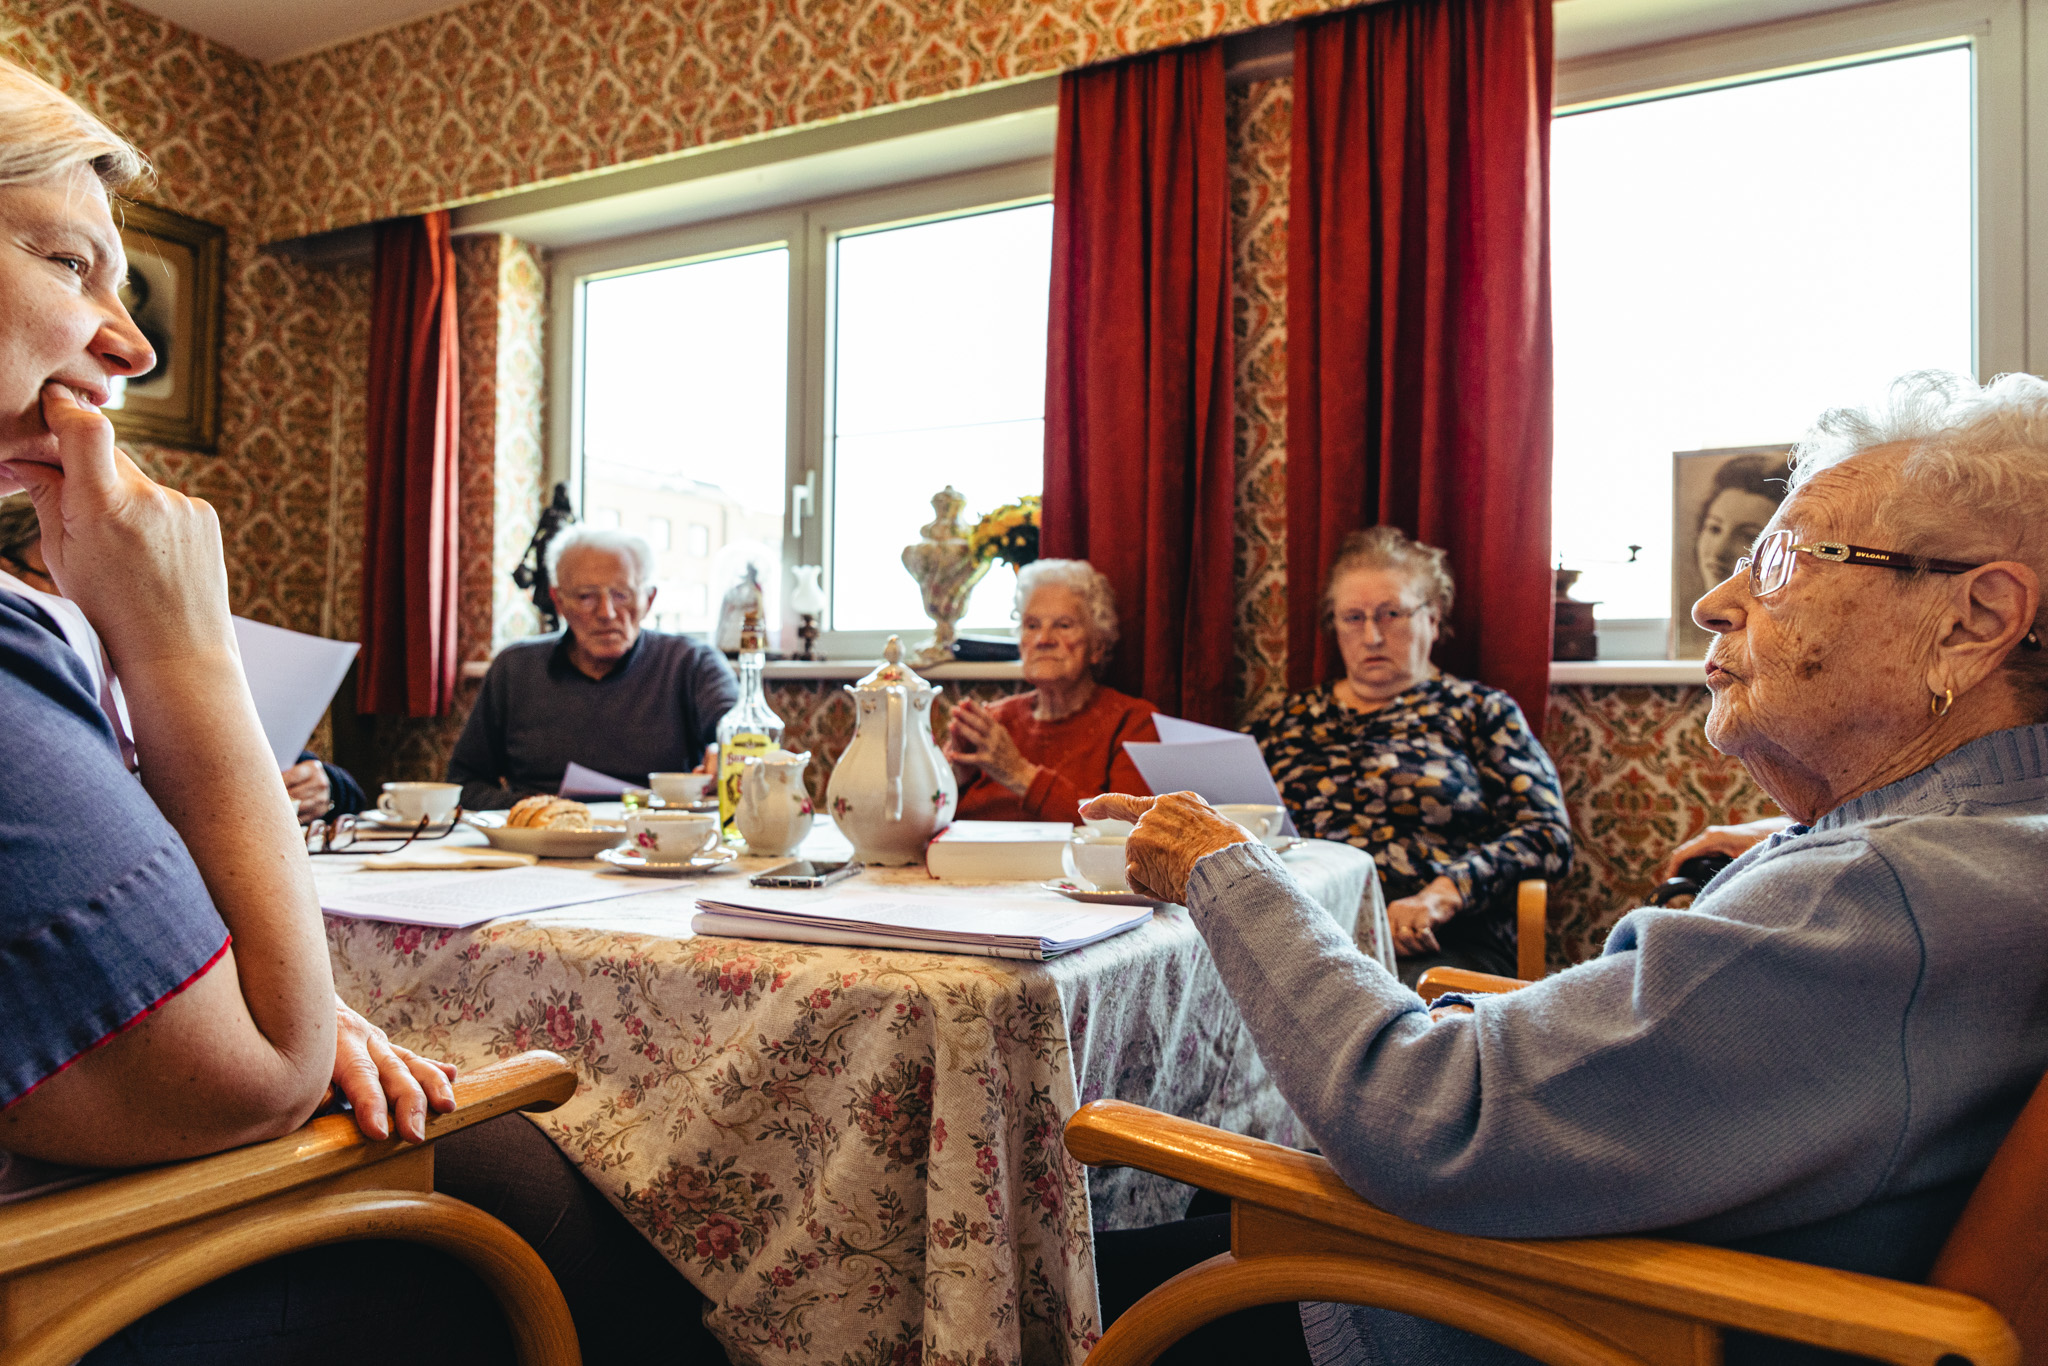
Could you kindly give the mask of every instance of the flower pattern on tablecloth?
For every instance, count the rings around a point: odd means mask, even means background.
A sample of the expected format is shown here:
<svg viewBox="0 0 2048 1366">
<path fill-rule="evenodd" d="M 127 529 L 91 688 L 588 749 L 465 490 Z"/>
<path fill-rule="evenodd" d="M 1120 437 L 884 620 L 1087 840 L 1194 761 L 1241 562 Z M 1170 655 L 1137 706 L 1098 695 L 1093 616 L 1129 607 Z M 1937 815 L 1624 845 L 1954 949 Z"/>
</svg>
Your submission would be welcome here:
<svg viewBox="0 0 2048 1366">
<path fill-rule="evenodd" d="M 714 938 L 680 938 L 701 885 L 452 932 L 333 918 L 327 925 L 338 990 L 401 1042 L 470 1067 L 531 1047 L 553 1048 L 574 1061 L 581 1085 L 571 1102 L 534 1120 L 712 1302 L 709 1323 L 737 1362 L 916 1363 L 920 1366 L 1078 1365 L 1099 1334 L 1090 1228 L 1133 1227 L 1179 1217 L 1188 1188 L 1141 1172 L 1083 1170 L 1063 1149 L 1062 1125 L 1083 1100 L 1108 1094 L 1284 1143 L 1308 1139 L 1274 1088 L 1185 911 L 1163 910 L 1146 926 L 1047 963 Z M 1366 888 L 1367 861 L 1348 847 L 1308 845 L 1288 863 L 1327 906 L 1356 908 Z M 871 870 L 869 879 L 923 882 L 921 870 Z M 946 886 L 940 894 L 970 897 L 989 889 Z"/>
</svg>

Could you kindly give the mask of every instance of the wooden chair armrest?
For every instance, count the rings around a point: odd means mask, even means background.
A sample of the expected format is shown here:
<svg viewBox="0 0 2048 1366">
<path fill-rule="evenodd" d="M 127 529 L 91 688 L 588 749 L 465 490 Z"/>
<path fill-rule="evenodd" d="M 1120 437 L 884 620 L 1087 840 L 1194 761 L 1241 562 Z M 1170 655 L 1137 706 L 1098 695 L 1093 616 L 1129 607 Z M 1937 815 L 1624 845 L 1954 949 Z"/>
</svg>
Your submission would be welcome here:
<svg viewBox="0 0 2048 1366">
<path fill-rule="evenodd" d="M 1526 981 L 1533 981 L 1545 976 L 1547 962 L 1547 880 L 1526 878 L 1517 885 L 1517 976 Z"/>
<path fill-rule="evenodd" d="M 351 1114 L 322 1117 L 279 1139 L 162 1167 L 130 1172 L 0 1209 L 0 1277 L 148 1235 L 413 1151 L 415 1146 L 396 1138 L 374 1143 L 362 1135 Z M 574 1067 L 552 1052 L 529 1051 L 459 1076 L 455 1084 L 456 1109 L 447 1114 L 429 1113 L 426 1143 L 514 1110 L 547 1111 L 572 1098 L 577 1085 Z"/>
<path fill-rule="evenodd" d="M 1425 972 L 1417 982 L 1416 991 L 1427 1002 L 1447 992 L 1457 992 L 1469 994 L 1501 994 L 1521 989 L 1531 983 L 1520 979 L 1450 967 L 1434 967 Z"/>
<path fill-rule="evenodd" d="M 1702 1245 L 1643 1237 L 1539 1240 L 1493 1239 L 1441 1232 L 1382 1211 L 1351 1192 L 1323 1158 L 1116 1101 L 1101 1100 L 1082 1107 L 1065 1128 L 1066 1148 L 1085 1165 L 1134 1167 L 1381 1243 L 1399 1260 L 1451 1262 L 1536 1285 L 1580 1292 L 1725 1328 L 1745 1330 L 1887 1359 L 1932 1361 L 1955 1352 L 1979 1366 L 2017 1366 L 2019 1347 L 2004 1319 L 1982 1302 L 1953 1292 Z"/>
</svg>

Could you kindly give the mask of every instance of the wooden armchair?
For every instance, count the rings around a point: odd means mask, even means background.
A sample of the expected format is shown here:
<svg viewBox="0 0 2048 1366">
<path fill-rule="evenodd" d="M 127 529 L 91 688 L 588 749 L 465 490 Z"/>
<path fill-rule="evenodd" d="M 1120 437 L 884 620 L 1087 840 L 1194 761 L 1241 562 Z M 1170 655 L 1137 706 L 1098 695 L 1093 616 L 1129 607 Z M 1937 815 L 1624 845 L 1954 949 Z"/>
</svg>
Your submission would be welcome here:
<svg viewBox="0 0 2048 1366">
<path fill-rule="evenodd" d="M 1735 1328 L 1912 1366 L 2016 1366 L 2021 1360 L 2048 1361 L 2048 1080 L 2036 1090 L 1952 1232 L 1926 1287 L 1690 1243 L 1643 1237 L 1540 1240 L 1488 1239 L 1440 1232 L 1384 1212 L 1353 1194 L 1322 1158 L 1111 1100 L 1084 1105 L 1066 1127 L 1067 1150 L 1086 1165 L 1136 1167 L 1226 1195 L 1232 1200 L 1232 1250 L 1184 1272 L 1145 1296 L 1110 1327 L 1089 1357 L 1089 1366 L 1145 1366 L 1167 1347 L 1220 1316 L 1259 1304 L 1311 1300 L 1377 1306 L 1457 1326 L 1558 1366 L 1719 1366 L 1722 1331 Z M 1418 992 L 1512 990 L 1526 982 L 1441 968 L 1425 976 Z"/>
<path fill-rule="evenodd" d="M 1547 880 L 1529 879 L 1519 882 L 1517 890 L 1517 978 L 1533 981 L 1545 975 L 1547 959 Z"/>
<path fill-rule="evenodd" d="M 426 1145 L 368 1141 L 347 1114 L 319 1118 L 284 1138 L 163 1167 L 130 1172 L 0 1209 L 0 1366 L 66 1366 L 128 1324 L 175 1298 L 234 1271 L 300 1249 L 343 1241 L 390 1239 L 434 1246 L 472 1267 L 504 1307 L 522 1366 L 580 1366 L 577 1338 L 562 1294 L 537 1254 L 509 1228 L 473 1207 L 433 1192 L 433 1141 L 513 1110 L 551 1110 L 575 1094 L 572 1066 L 555 1054 L 536 1050 L 459 1077 L 454 1112 L 430 1115 Z"/>
</svg>

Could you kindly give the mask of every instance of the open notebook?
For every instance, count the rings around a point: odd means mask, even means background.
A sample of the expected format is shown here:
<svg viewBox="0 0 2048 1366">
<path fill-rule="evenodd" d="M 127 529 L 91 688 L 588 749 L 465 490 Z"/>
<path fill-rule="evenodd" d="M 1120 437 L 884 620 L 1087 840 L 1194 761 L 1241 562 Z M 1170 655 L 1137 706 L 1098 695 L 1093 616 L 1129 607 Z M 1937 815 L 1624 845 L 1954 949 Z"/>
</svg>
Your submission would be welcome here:
<svg viewBox="0 0 2048 1366">
<path fill-rule="evenodd" d="M 700 899 L 692 930 L 700 935 L 916 950 L 1035 960 L 1051 958 L 1135 928 L 1151 919 L 1151 908 L 1077 905 L 1050 893 L 920 899 L 911 889 L 835 888 L 823 892 L 750 889 L 744 894 Z"/>
</svg>

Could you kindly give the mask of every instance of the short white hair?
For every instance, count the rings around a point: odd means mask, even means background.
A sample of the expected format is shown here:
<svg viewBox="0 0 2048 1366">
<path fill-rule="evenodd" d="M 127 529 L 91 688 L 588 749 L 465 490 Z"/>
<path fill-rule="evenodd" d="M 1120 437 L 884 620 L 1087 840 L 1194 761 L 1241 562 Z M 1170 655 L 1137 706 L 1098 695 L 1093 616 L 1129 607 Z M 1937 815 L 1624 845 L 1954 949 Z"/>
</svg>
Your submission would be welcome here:
<svg viewBox="0 0 2048 1366">
<path fill-rule="evenodd" d="M 1018 571 L 1013 615 L 1021 620 L 1033 594 L 1046 587 L 1061 587 L 1075 594 L 1083 603 L 1090 640 L 1090 658 L 1097 669 L 1106 664 L 1119 638 L 1119 623 L 1113 589 L 1107 577 L 1085 560 L 1069 559 L 1038 559 Z"/>
<path fill-rule="evenodd" d="M 58 177 L 81 165 L 88 165 L 108 192 L 120 192 L 149 177 L 149 164 L 139 151 L 64 93 L 13 62 L 0 57 L 0 187 L 38 183 Z"/>
<path fill-rule="evenodd" d="M 559 532 L 549 543 L 546 558 L 546 567 L 550 584 L 557 582 L 559 565 L 564 556 L 575 550 L 593 550 L 622 555 L 628 559 L 633 569 L 635 589 L 644 589 L 652 583 L 656 571 L 653 550 L 644 538 L 613 529 L 601 529 L 577 522 Z"/>
<path fill-rule="evenodd" d="M 2028 565 L 2048 586 L 2048 380 L 2024 373 L 2005 374 L 1980 387 L 1970 376 L 1925 370 L 1896 379 L 1882 405 L 1825 412 L 1796 449 L 1791 484 L 1795 491 L 1838 469 L 1844 478 L 1829 481 L 1829 495 L 1838 491 L 1850 508 L 1897 542 L 1880 547 L 1933 557 L 1976 561 L 2015 560 Z M 2036 715 L 2048 716 L 2048 650 L 2014 649 L 2006 659 L 2017 686 Z M 1847 461 L 1886 448 L 1897 450 L 1896 483 L 1860 488 L 1847 482 Z"/>
</svg>

